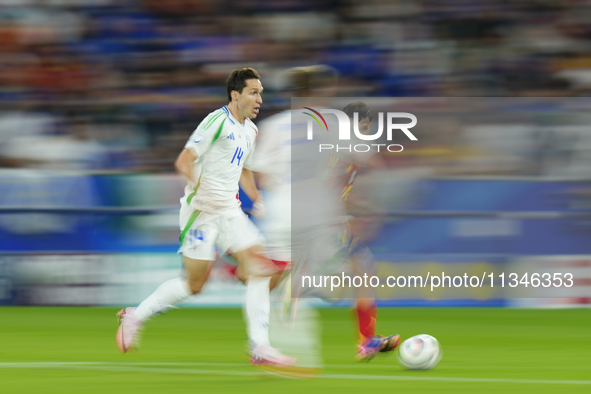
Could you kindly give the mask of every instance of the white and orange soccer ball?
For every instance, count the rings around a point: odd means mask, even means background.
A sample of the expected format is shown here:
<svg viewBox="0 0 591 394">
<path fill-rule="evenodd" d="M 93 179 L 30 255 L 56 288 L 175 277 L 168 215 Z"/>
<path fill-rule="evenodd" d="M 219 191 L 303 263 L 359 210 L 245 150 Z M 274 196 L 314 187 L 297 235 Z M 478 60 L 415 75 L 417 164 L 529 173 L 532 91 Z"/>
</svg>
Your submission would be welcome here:
<svg viewBox="0 0 591 394">
<path fill-rule="evenodd" d="M 429 370 L 438 365 L 442 357 L 442 349 L 437 339 L 430 335 L 424 334 L 420 334 L 407 339 L 399 346 L 398 355 L 399 362 L 404 368 L 414 370 Z"/>
</svg>

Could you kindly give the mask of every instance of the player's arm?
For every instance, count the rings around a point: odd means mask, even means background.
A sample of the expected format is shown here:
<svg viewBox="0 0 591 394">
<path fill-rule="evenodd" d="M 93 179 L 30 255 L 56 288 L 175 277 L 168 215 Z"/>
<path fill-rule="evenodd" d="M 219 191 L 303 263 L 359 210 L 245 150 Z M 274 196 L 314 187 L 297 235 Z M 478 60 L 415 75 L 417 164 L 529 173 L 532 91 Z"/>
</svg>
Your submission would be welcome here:
<svg viewBox="0 0 591 394">
<path fill-rule="evenodd" d="M 261 194 L 256 185 L 254 174 L 250 169 L 243 168 L 241 175 L 240 181 L 240 185 L 242 189 L 248 196 L 254 203 L 261 198 Z"/>
<path fill-rule="evenodd" d="M 250 214 L 256 217 L 261 217 L 265 215 L 265 210 L 263 198 L 262 193 L 258 189 L 255 181 L 254 172 L 250 170 L 243 167 L 240 180 L 240 185 L 242 189 L 248 196 L 253 202 L 253 208 Z"/>
<path fill-rule="evenodd" d="M 185 176 L 193 185 L 197 185 L 197 181 L 194 179 L 193 166 L 194 161 L 197 159 L 193 152 L 189 148 L 185 148 L 178 156 L 175 162 L 175 167 L 177 172 Z"/>
<path fill-rule="evenodd" d="M 194 130 L 182 151 L 175 162 L 175 167 L 177 171 L 188 179 L 189 185 L 196 187 L 199 179 L 195 179 L 195 175 L 193 169 L 193 165 L 197 158 L 203 156 L 213 143 L 219 134 L 225 119 L 220 120 L 219 117 L 213 118 L 217 112 L 213 112 Z M 216 130 L 218 134 L 216 136 Z"/>
</svg>

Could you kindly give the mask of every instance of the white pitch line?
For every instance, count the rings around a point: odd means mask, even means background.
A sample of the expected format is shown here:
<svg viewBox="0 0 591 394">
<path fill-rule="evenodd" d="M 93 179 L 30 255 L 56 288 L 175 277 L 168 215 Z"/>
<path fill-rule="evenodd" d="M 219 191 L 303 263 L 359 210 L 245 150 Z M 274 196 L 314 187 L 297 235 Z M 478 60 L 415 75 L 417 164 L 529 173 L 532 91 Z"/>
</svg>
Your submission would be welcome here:
<svg viewBox="0 0 591 394">
<path fill-rule="evenodd" d="M 14 365 L 62 365 L 66 366 L 71 365 L 101 365 L 124 366 L 184 366 L 188 367 L 195 366 L 208 366 L 231 367 L 251 367 L 251 365 L 247 363 L 220 363 L 188 362 L 103 362 L 97 361 L 95 362 L 24 362 L 0 363 L 0 367 L 4 367 L 8 368 Z"/>
<path fill-rule="evenodd" d="M 493 365 L 489 366 L 485 365 L 439 365 L 436 370 L 447 369 L 458 369 L 481 370 L 554 370 L 577 371 L 589 371 L 589 367 L 571 367 L 549 366 L 503 366 Z M 324 367 L 331 368 L 341 368 L 352 369 L 356 368 L 371 369 L 389 369 L 396 368 L 396 364 L 359 363 L 361 364 L 325 364 Z"/>
<path fill-rule="evenodd" d="M 103 371 L 122 372 L 140 372 L 180 374 L 200 374 L 215 375 L 238 376 L 246 376 L 265 375 L 268 374 L 264 372 L 248 371 L 235 371 L 213 370 L 189 369 L 158 368 L 148 367 L 149 368 L 121 365 L 93 365 L 89 364 L 83 365 L 70 364 L 32 363 L 1 363 L 0 368 L 7 368 L 46 369 L 60 369 L 83 370 Z"/>
<path fill-rule="evenodd" d="M 212 367 L 239 367 L 250 368 L 252 366 L 246 362 L 242 363 L 182 362 L 26 362 L 22 363 L 0 363 L 0 367 L 9 368 L 14 364 L 19 365 L 23 364 L 36 365 L 41 365 L 45 364 L 54 365 L 101 365 L 124 366 L 168 366 L 191 367 L 199 367 L 203 366 Z M 506 369 L 514 370 L 517 369 L 533 369 L 538 370 L 542 369 L 549 370 L 587 370 L 590 368 L 584 367 L 537 366 L 509 366 L 487 365 L 476 366 L 474 365 L 439 365 L 437 369 L 467 369 L 484 370 L 497 369 L 501 370 Z M 396 364 L 358 363 L 350 364 L 326 364 L 322 367 L 329 368 L 362 369 L 391 369 L 396 368 Z"/>
<path fill-rule="evenodd" d="M 92 370 L 120 372 L 142 372 L 180 374 L 200 374 L 234 376 L 254 376 L 267 375 L 267 372 L 189 369 L 168 368 L 140 367 L 144 365 L 192 366 L 196 364 L 200 366 L 244 366 L 244 364 L 230 363 L 125 363 L 91 362 L 16 362 L 14 363 L 0 363 L 0 368 L 58 369 Z M 591 380 L 560 380 L 526 379 L 486 378 L 448 377 L 417 376 L 367 375 L 324 374 L 317 377 L 324 379 L 355 380 L 413 381 L 424 381 L 470 383 L 504 383 L 527 384 L 549 384 L 572 385 L 591 385 Z"/>
<path fill-rule="evenodd" d="M 328 374 L 326 375 L 322 375 L 322 378 L 337 379 L 377 380 L 420 381 L 454 382 L 467 383 L 506 383 L 529 384 L 549 384 L 572 385 L 591 385 L 591 381 L 575 380 L 549 380 L 527 379 L 484 378 L 474 378 L 452 377 L 405 376 L 362 375 L 350 375 Z"/>
</svg>

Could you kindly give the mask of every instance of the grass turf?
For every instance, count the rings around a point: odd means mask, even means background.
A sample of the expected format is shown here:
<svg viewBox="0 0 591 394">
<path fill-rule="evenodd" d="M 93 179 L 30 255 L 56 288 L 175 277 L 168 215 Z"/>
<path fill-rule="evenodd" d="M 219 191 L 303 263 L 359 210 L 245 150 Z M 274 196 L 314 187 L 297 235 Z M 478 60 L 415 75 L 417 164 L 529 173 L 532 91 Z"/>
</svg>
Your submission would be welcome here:
<svg viewBox="0 0 591 394">
<path fill-rule="evenodd" d="M 287 379 L 265 374 L 244 360 L 245 331 L 240 309 L 182 309 L 173 311 L 150 322 L 144 335 L 140 353 L 121 355 L 116 348 L 114 336 L 117 326 L 114 308 L 24 307 L 2 307 L 0 311 L 0 393 L 159 393 L 313 393 L 330 391 L 337 394 L 366 392 L 431 393 L 527 393 L 590 393 L 591 386 L 591 309 L 534 310 L 482 308 L 384 308 L 379 310 L 378 331 L 383 334 L 399 333 L 404 338 L 421 333 L 432 334 L 442 343 L 444 354 L 441 364 L 432 371 L 404 371 L 397 363 L 394 355 L 383 355 L 366 364 L 354 363 L 354 332 L 349 310 L 341 308 L 321 310 L 323 355 L 325 364 L 324 374 L 315 379 Z"/>
</svg>

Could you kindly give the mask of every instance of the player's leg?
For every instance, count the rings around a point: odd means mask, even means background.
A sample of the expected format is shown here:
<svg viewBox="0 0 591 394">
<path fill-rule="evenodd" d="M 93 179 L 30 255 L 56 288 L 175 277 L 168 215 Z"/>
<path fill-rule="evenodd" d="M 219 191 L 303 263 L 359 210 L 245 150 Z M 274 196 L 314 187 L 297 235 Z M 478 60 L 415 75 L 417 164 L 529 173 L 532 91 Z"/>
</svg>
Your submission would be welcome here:
<svg viewBox="0 0 591 394">
<path fill-rule="evenodd" d="M 286 364 L 294 364 L 295 360 L 285 356 L 271 347 L 269 339 L 270 299 L 269 295 L 272 270 L 276 270 L 272 262 L 263 256 L 263 250 L 261 246 L 255 246 L 244 250 L 232 253 L 231 255 L 239 264 L 243 276 L 246 280 L 246 284 L 247 288 L 246 292 L 245 313 L 248 335 L 251 343 L 252 359 L 253 363 L 257 364 L 261 363 Z"/>
<path fill-rule="evenodd" d="M 189 258 L 184 255 L 183 262 L 185 269 L 186 277 L 178 277 L 167 281 L 163 283 L 149 296 L 135 308 L 131 307 L 125 308 L 118 313 L 120 324 L 117 334 L 117 343 L 120 351 L 124 353 L 138 347 L 142 328 L 145 321 L 157 314 L 162 313 L 170 309 L 177 303 L 183 300 L 193 294 L 197 294 L 201 289 L 206 279 L 207 269 L 210 262 L 206 260 L 198 260 Z"/>
<path fill-rule="evenodd" d="M 376 289 L 370 286 L 366 287 L 362 286 L 356 290 L 356 311 L 358 326 L 358 335 L 360 345 L 364 343 L 369 339 L 376 336 L 375 332 L 377 319 Z M 363 276 L 364 275 L 373 276 L 375 273 L 375 268 L 370 254 L 365 248 L 352 253 L 350 257 L 355 275 Z"/>
<path fill-rule="evenodd" d="M 117 315 L 120 323 L 116 337 L 119 350 L 124 353 L 138 346 L 141 332 L 144 323 L 152 316 L 164 312 L 180 301 L 200 291 L 206 279 L 208 266 L 215 256 L 215 239 L 217 231 L 213 220 L 206 215 L 195 215 L 194 220 L 188 220 L 189 215 L 181 213 L 181 219 L 183 230 L 181 238 L 181 246 L 179 250 L 183 255 L 184 276 L 171 279 L 163 283 L 149 296 L 135 308 L 131 307 L 122 309 Z"/>
<path fill-rule="evenodd" d="M 262 272 L 257 272 L 258 275 L 254 275 L 255 271 L 261 271 L 253 267 L 259 264 L 264 264 L 264 258 L 261 254 L 261 247 L 256 246 L 240 251 L 229 254 L 239 265 L 237 272 L 237 277 L 245 283 L 247 287 L 246 294 L 246 301 L 245 305 L 248 335 L 253 346 L 270 346 L 268 332 L 270 303 L 269 296 L 271 275 L 261 276 Z"/>
<path fill-rule="evenodd" d="M 377 317 L 377 304 L 375 298 L 361 298 L 359 294 L 356 299 L 355 312 L 357 318 L 359 342 L 362 343 L 368 339 L 375 336 L 375 332 Z"/>
<path fill-rule="evenodd" d="M 282 354 L 271 346 L 269 341 L 270 291 L 271 277 L 280 270 L 266 255 L 263 245 L 263 239 L 258 229 L 241 210 L 228 213 L 228 220 L 227 231 L 224 237 L 220 237 L 220 247 L 228 249 L 230 255 L 239 265 L 239 275 L 246 280 L 246 287 L 245 318 L 247 322 L 247 329 L 252 349 L 252 361 L 256 364 L 266 364 L 291 365 L 295 364 L 295 359 Z"/>
<path fill-rule="evenodd" d="M 138 321 L 143 322 L 155 315 L 166 311 L 173 307 L 173 305 L 181 301 L 189 296 L 200 292 L 205 281 L 208 267 L 211 262 L 207 260 L 193 259 L 183 255 L 183 263 L 185 275 L 182 277 L 175 278 L 165 282 L 158 287 L 154 293 L 141 303 L 135 308 L 134 316 Z"/>
<path fill-rule="evenodd" d="M 399 344 L 401 339 L 398 334 L 385 337 L 380 335 L 376 335 L 377 312 L 376 289 L 372 287 L 361 287 L 357 289 L 355 310 L 358 324 L 359 346 L 355 357 L 359 360 L 368 361 L 372 359 L 380 352 L 384 352 L 393 351 Z M 350 257 L 356 274 L 361 276 L 365 274 L 372 275 L 376 274 L 371 253 L 366 249 L 362 249 Z"/>
<path fill-rule="evenodd" d="M 287 261 L 279 261 L 271 260 L 278 267 L 279 271 L 271 276 L 270 287 L 271 291 L 277 287 L 287 276 L 289 272 L 290 267 L 290 263 Z M 248 277 L 247 279 L 246 269 L 238 265 L 235 272 L 235 277 L 240 281 L 246 285 Z"/>
</svg>

